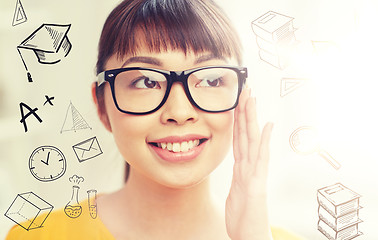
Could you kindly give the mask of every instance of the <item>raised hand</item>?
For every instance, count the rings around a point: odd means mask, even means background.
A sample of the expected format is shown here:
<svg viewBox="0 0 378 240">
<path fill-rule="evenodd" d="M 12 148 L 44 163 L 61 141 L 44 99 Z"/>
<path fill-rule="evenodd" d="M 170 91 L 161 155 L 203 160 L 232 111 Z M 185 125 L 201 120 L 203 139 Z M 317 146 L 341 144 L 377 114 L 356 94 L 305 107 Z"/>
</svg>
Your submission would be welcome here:
<svg viewBox="0 0 378 240">
<path fill-rule="evenodd" d="M 235 109 L 234 124 L 234 135 L 233 144 L 235 163 L 234 162 L 232 183 L 226 203 L 226 224 L 229 237 L 233 240 L 259 240 L 272 239 L 268 218 L 266 196 L 266 186 L 268 170 L 269 152 L 269 142 L 273 124 L 267 122 L 261 134 L 258 126 L 256 112 L 256 102 L 254 98 L 250 97 L 250 90 L 244 89 L 240 97 L 239 106 Z"/>
</svg>

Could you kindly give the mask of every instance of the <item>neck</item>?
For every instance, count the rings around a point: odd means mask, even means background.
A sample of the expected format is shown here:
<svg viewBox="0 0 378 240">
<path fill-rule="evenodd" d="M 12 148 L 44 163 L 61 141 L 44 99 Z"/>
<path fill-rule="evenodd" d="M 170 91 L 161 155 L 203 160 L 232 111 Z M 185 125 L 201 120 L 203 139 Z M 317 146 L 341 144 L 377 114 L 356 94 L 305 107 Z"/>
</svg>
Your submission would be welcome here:
<svg viewBox="0 0 378 240">
<path fill-rule="evenodd" d="M 127 227 L 132 229 L 136 232 L 139 230 L 147 234 L 154 236 L 154 239 L 167 239 L 168 236 L 173 239 L 178 239 L 183 236 L 193 236 L 193 233 L 207 231 L 216 224 L 221 224 L 224 220 L 218 210 L 215 206 L 210 193 L 209 182 L 208 178 L 193 186 L 181 189 L 173 188 L 164 186 L 131 170 L 127 184 L 117 193 L 118 196 L 113 198 L 118 202 L 119 209 L 117 210 L 124 219 L 121 220 Z M 139 238 L 141 233 L 136 234 Z"/>
</svg>

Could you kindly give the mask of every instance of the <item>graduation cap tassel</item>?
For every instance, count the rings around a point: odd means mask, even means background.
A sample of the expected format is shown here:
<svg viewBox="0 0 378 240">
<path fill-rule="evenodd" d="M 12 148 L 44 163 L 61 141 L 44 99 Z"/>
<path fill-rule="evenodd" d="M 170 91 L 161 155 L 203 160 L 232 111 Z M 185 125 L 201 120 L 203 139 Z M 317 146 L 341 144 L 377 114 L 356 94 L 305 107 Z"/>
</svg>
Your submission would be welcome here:
<svg viewBox="0 0 378 240">
<path fill-rule="evenodd" d="M 29 82 L 33 82 L 31 74 L 28 70 L 28 69 L 25 62 L 23 58 L 20 50 L 18 46 L 17 49 L 17 50 L 20 56 L 25 68 L 27 72 L 27 77 Z"/>
</svg>

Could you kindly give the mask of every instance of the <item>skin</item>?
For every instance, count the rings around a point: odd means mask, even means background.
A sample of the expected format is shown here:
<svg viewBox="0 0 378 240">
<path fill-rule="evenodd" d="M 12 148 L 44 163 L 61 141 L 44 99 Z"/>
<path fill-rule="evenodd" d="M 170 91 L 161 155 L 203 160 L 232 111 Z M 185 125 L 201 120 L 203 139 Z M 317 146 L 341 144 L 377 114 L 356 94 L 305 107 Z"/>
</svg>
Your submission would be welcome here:
<svg viewBox="0 0 378 240">
<path fill-rule="evenodd" d="M 182 85 L 176 82 L 172 87 L 168 100 L 162 108 L 151 114 L 139 116 L 121 113 L 115 107 L 111 94 L 110 86 L 106 84 L 104 94 L 106 112 L 100 112 L 95 94 L 95 85 L 92 86 L 93 99 L 98 108 L 98 114 L 106 129 L 113 133 L 114 139 L 121 154 L 131 166 L 130 176 L 126 185 L 118 191 L 98 198 L 99 217 L 116 239 L 255 239 L 262 240 L 271 238 L 266 209 L 266 195 L 265 191 L 268 160 L 268 145 L 272 124 L 267 124 L 261 136 L 256 118 L 255 103 L 247 90 L 243 90 L 238 108 L 222 113 L 207 113 L 192 106 L 186 96 Z M 120 59 L 113 55 L 106 64 L 106 70 L 123 67 L 148 67 L 174 71 L 181 71 L 197 67 L 217 65 L 236 65 L 234 60 L 214 58 L 210 53 L 195 54 L 190 52 L 186 54 L 178 50 L 169 50 L 165 52 L 152 53 L 141 49 L 134 57 L 126 56 Z M 155 154 L 148 142 L 172 135 L 181 136 L 188 134 L 199 134 L 209 138 L 201 154 L 191 161 L 175 163 L 164 161 Z M 218 207 L 210 194 L 209 175 L 223 160 L 232 144 L 233 139 L 235 162 L 233 180 L 225 210 Z"/>
</svg>

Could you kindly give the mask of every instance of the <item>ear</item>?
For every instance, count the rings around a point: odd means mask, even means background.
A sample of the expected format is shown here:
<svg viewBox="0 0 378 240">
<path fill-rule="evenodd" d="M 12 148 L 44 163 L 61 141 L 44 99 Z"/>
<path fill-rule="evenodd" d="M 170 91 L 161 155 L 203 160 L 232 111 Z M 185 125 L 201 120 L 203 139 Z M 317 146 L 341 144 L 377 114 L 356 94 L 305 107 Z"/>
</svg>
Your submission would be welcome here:
<svg viewBox="0 0 378 240">
<path fill-rule="evenodd" d="M 92 83 L 91 88 L 92 98 L 97 110 L 97 115 L 98 113 L 99 118 L 103 124 L 106 129 L 110 132 L 112 132 L 111 126 L 110 123 L 106 110 L 105 103 L 102 95 L 100 98 L 103 98 L 101 99 L 98 98 L 96 92 L 97 87 L 97 83 Z"/>
</svg>

